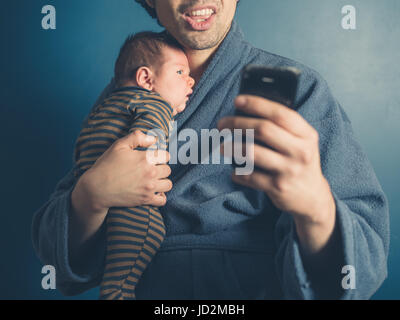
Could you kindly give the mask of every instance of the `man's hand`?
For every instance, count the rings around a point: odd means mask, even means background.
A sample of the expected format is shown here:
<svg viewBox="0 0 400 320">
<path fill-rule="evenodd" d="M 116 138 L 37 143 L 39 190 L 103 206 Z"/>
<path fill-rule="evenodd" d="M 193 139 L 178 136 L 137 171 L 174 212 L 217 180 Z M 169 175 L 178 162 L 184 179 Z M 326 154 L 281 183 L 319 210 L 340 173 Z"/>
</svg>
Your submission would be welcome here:
<svg viewBox="0 0 400 320">
<path fill-rule="evenodd" d="M 335 202 L 327 180 L 323 175 L 320 164 L 320 157 L 317 131 L 310 125 L 295 111 L 283 105 L 255 96 L 244 95 L 237 98 L 236 107 L 243 112 L 262 118 L 230 117 L 222 119 L 219 123 L 218 128 L 241 129 L 254 129 L 255 140 L 270 147 L 266 147 L 258 144 L 254 144 L 254 165 L 262 170 L 255 170 L 251 175 L 232 176 L 234 182 L 264 191 L 269 197 L 276 207 L 291 214 L 295 220 L 298 234 L 307 250 L 313 252 L 320 250 L 327 242 L 333 231 L 335 222 Z"/>
<path fill-rule="evenodd" d="M 171 174 L 171 168 L 166 164 L 169 160 L 169 153 L 165 151 L 158 151 L 158 157 L 152 157 L 152 162 L 147 161 L 146 151 L 133 150 L 138 147 L 150 147 L 156 139 L 148 137 L 139 130 L 116 141 L 102 156 L 98 158 L 94 165 L 80 177 L 71 195 L 71 203 L 69 248 L 72 261 L 78 261 L 90 246 L 91 240 L 103 223 L 110 207 L 132 207 L 143 205 L 163 206 L 166 202 L 165 192 L 171 190 L 172 182 L 166 178 Z"/>
<path fill-rule="evenodd" d="M 95 163 L 81 178 L 88 191 L 88 194 L 98 209 L 107 209 L 111 207 L 133 207 L 141 205 L 148 205 L 161 206 L 166 204 L 166 197 L 164 192 L 171 190 L 172 186 L 172 182 L 166 178 L 170 175 L 171 171 L 170 167 L 164 163 L 169 162 L 169 153 L 166 151 L 157 151 L 157 157 L 152 157 L 153 162 L 149 162 L 145 151 L 133 150 L 138 147 L 150 147 L 155 141 L 154 137 L 147 136 L 138 130 L 134 132 L 114 142 L 114 143 Z"/>
</svg>

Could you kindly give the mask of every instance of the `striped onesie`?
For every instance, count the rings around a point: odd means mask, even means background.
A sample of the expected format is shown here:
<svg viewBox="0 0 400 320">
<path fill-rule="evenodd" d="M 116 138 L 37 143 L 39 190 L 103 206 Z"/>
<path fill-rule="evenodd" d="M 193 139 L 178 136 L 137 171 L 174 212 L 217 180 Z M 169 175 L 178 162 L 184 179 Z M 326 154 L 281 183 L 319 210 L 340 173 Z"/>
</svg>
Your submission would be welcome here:
<svg viewBox="0 0 400 320">
<path fill-rule="evenodd" d="M 81 132 L 75 146 L 75 162 L 74 173 L 77 178 L 94 164 L 97 159 L 109 148 L 114 141 L 137 129 L 146 134 L 151 129 L 159 129 L 157 148 L 167 150 L 170 123 L 173 119 L 171 106 L 157 93 L 137 87 L 124 87 L 116 90 L 90 113 L 88 120 Z M 165 228 L 162 217 L 158 209 L 152 206 L 139 206 L 132 208 L 114 207 L 109 209 L 106 220 L 107 236 L 107 248 L 105 268 L 100 289 L 100 299 L 114 300 L 135 299 L 135 288 L 142 274 L 163 242 L 165 234 Z M 144 148 L 136 148 L 140 150 L 147 150 Z"/>
</svg>

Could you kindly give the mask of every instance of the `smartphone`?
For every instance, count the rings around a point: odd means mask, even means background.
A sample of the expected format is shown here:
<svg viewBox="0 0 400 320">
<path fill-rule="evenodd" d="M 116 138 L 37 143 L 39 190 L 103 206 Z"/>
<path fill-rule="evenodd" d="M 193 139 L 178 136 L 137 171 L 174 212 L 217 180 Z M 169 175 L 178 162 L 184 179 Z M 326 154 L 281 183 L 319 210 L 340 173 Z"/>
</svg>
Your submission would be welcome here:
<svg viewBox="0 0 400 320">
<path fill-rule="evenodd" d="M 299 76 L 301 71 L 293 67 L 269 67 L 261 65 L 249 64 L 242 69 L 241 82 L 239 94 L 256 95 L 282 104 L 293 109 L 293 105 L 297 90 Z"/>
<path fill-rule="evenodd" d="M 269 67 L 262 65 L 249 64 L 242 69 L 241 80 L 239 94 L 253 95 L 265 98 L 284 105 L 290 108 L 294 109 L 294 102 L 297 90 L 299 78 L 301 73 L 299 69 L 292 67 Z M 253 115 L 245 113 L 237 109 L 235 111 L 235 115 L 249 117 L 258 117 Z M 245 164 L 238 164 L 233 158 L 233 166 L 239 168 L 243 168 Z M 268 146 L 267 147 L 274 149 Z"/>
</svg>

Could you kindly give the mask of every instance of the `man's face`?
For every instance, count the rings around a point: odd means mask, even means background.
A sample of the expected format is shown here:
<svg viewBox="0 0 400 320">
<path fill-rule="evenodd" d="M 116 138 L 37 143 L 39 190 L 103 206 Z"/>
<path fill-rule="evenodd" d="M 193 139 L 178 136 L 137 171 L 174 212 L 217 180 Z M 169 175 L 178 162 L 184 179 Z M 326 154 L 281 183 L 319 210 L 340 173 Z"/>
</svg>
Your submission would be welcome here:
<svg viewBox="0 0 400 320">
<path fill-rule="evenodd" d="M 237 0 L 147 0 L 148 4 L 155 7 L 158 18 L 164 27 L 186 48 L 194 50 L 200 50 L 212 48 L 218 45 L 225 37 L 229 30 L 236 10 Z"/>
</svg>

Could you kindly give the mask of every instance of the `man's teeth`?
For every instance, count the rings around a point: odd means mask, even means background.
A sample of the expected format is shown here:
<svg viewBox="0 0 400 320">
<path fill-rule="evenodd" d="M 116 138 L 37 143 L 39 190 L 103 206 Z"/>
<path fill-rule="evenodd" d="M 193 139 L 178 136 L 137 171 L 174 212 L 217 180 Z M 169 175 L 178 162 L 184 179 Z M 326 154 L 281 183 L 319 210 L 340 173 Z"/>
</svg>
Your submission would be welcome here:
<svg viewBox="0 0 400 320">
<path fill-rule="evenodd" d="M 212 9 L 205 9 L 201 10 L 193 11 L 191 13 L 191 16 L 206 16 L 207 18 L 213 14 L 214 12 L 214 10 Z"/>
</svg>

